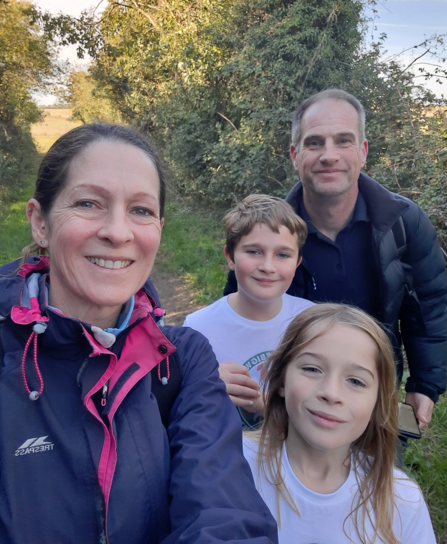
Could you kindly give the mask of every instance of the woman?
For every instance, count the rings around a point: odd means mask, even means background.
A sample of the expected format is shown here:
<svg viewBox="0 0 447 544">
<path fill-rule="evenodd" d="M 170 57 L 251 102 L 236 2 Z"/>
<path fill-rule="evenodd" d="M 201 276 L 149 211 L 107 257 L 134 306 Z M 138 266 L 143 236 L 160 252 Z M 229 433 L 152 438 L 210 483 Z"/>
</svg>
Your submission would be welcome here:
<svg viewBox="0 0 447 544">
<path fill-rule="evenodd" d="M 146 284 L 160 242 L 165 195 L 165 179 L 158 157 L 146 141 L 126 127 L 96 124 L 77 127 L 59 139 L 44 158 L 39 170 L 35 194 L 25 209 L 35 242 L 27 251 L 38 254 L 20 265 L 12 262 L 0 269 L 0 511 L 0 542 L 119 543 L 276 542 L 276 529 L 270 514 L 256 492 L 241 453 L 240 425 L 218 376 L 216 360 L 206 340 L 193 330 L 174 327 L 159 328 L 153 318 L 161 313 L 147 292 L 151 285 Z M 181 389 L 172 407 L 167 428 L 162 423 L 157 401 L 151 393 L 152 369 L 158 365 L 158 377 L 169 379 L 169 358 L 176 350 L 183 366 Z"/>
</svg>

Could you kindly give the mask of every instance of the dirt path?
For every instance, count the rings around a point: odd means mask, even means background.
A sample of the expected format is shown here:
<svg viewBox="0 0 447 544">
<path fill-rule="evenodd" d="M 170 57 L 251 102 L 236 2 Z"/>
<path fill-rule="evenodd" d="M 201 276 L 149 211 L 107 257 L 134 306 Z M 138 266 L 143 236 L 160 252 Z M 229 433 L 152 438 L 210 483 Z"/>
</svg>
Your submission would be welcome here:
<svg viewBox="0 0 447 544">
<path fill-rule="evenodd" d="M 192 293 L 185 281 L 181 276 L 171 273 L 165 272 L 154 266 L 151 275 L 151 279 L 157 290 L 162 306 L 167 311 L 164 320 L 167 325 L 182 325 L 187 314 L 188 314 L 203 306 L 194 302 Z"/>
</svg>

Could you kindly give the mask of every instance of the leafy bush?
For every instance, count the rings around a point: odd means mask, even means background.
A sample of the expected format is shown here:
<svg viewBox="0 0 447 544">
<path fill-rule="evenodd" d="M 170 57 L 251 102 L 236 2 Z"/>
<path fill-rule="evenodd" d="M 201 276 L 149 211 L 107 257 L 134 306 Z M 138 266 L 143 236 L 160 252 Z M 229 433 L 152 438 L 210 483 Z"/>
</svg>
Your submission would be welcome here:
<svg viewBox="0 0 447 544">
<path fill-rule="evenodd" d="M 50 37 L 42 31 L 39 20 L 39 13 L 30 2 L 1 0 L 0 5 L 0 171 L 0 202 L 26 185 L 29 171 L 35 165 L 36 151 L 30 133 L 30 125 L 40 120 L 41 112 L 31 97 L 31 91 L 44 88 L 49 79 L 55 72 L 53 61 L 54 52 Z"/>
</svg>

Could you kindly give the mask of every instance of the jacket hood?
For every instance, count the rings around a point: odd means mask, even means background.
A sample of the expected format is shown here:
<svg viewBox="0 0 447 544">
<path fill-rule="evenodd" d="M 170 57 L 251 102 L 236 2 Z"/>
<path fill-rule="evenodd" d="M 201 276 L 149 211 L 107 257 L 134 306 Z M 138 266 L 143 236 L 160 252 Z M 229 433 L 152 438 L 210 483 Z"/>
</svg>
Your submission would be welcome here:
<svg viewBox="0 0 447 544">
<path fill-rule="evenodd" d="M 364 197 L 373 227 L 377 230 L 384 233 L 390 230 L 399 217 L 408 209 L 410 205 L 408 199 L 399 195 L 392 193 L 375 180 L 364 173 L 360 173 L 358 180 L 359 190 Z M 300 180 L 291 190 L 286 197 L 286 201 L 296 210 L 298 209 L 298 203 L 302 200 L 303 194 L 303 186 Z"/>
</svg>

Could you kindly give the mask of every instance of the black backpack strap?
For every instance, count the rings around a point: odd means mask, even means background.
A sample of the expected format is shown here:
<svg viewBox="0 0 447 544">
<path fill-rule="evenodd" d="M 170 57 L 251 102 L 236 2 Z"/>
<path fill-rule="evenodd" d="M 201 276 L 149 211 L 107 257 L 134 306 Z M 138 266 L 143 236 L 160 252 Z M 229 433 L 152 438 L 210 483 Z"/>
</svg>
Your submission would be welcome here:
<svg viewBox="0 0 447 544">
<path fill-rule="evenodd" d="M 392 229 L 393 234 L 399 255 L 400 260 L 405 253 L 407 248 L 406 239 L 406 233 L 402 217 L 399 217 L 397 221 L 393 224 Z"/>
<path fill-rule="evenodd" d="M 151 372 L 152 382 L 152 391 L 157 401 L 163 425 L 167 428 L 169 423 L 170 412 L 175 400 L 181 389 L 183 374 L 182 364 L 177 350 L 167 358 L 153 368 Z M 162 383 L 166 380 L 166 386 Z"/>
<path fill-rule="evenodd" d="M 406 281 L 406 288 L 409 295 L 419 302 L 416 291 L 414 289 L 414 282 L 412 269 L 410 265 L 406 263 L 402 262 L 402 258 L 405 253 L 407 248 L 406 237 L 406 233 L 404 223 L 402 217 L 399 218 L 392 227 L 392 231 L 397 248 L 399 258 L 401 261 L 404 268 L 405 275 Z"/>
</svg>

